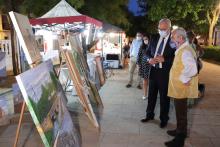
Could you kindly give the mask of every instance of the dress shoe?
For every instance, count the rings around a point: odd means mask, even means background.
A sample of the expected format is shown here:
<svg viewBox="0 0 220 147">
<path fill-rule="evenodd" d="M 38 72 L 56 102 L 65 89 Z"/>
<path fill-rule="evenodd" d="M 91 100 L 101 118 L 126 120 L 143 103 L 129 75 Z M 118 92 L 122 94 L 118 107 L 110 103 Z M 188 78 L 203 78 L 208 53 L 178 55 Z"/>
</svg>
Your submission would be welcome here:
<svg viewBox="0 0 220 147">
<path fill-rule="evenodd" d="M 184 147 L 185 138 L 184 134 L 179 134 L 181 135 L 176 135 L 176 136 L 173 140 L 165 142 L 165 145 L 168 147 Z"/>
<path fill-rule="evenodd" d="M 163 120 L 160 124 L 160 128 L 165 128 L 167 126 L 167 122 L 163 122 Z"/>
<path fill-rule="evenodd" d="M 129 88 L 133 85 L 130 84 L 127 84 L 126 87 Z"/>
<path fill-rule="evenodd" d="M 167 133 L 168 135 L 173 136 L 173 137 L 177 135 L 177 133 L 176 129 L 174 130 L 168 130 Z M 187 137 L 187 133 L 182 133 L 182 136 L 186 138 Z"/>
<path fill-rule="evenodd" d="M 171 136 L 176 136 L 177 132 L 176 133 L 176 129 L 174 130 L 169 130 L 168 129 L 167 134 Z"/>
<path fill-rule="evenodd" d="M 145 123 L 149 121 L 154 119 L 155 118 L 147 117 L 143 119 L 141 119 L 142 124 L 143 123 Z"/>
</svg>

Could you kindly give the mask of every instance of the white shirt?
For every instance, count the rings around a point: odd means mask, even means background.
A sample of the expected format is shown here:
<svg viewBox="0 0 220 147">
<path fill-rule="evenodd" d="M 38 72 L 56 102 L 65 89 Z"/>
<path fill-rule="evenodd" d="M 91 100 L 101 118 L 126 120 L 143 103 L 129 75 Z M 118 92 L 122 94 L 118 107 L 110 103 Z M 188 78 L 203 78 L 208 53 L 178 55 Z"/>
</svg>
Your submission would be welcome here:
<svg viewBox="0 0 220 147">
<path fill-rule="evenodd" d="M 133 57 L 137 57 L 138 55 L 139 50 L 142 44 L 142 39 L 140 40 L 134 39 L 131 45 L 130 50 L 130 56 Z"/>
<path fill-rule="evenodd" d="M 169 38 L 170 34 L 168 34 L 164 39 L 164 42 L 162 50 L 161 55 L 163 55 L 165 47 Z M 163 39 L 163 37 L 160 36 L 159 40 L 157 44 L 156 50 L 154 56 L 155 58 L 157 55 L 157 53 L 160 45 Z M 162 63 L 159 63 L 159 68 L 162 68 Z M 154 64 L 153 66 L 155 66 Z"/>
<path fill-rule="evenodd" d="M 197 68 L 197 63 L 195 58 L 192 53 L 193 52 L 187 51 L 189 50 L 184 50 L 182 56 L 182 62 L 184 66 L 184 68 L 179 78 L 179 79 L 182 83 L 186 83 L 190 81 L 192 77 L 196 75 L 198 73 Z M 176 50 L 175 55 L 177 54 L 180 49 L 190 44 L 187 42 L 186 42 L 183 44 Z"/>
</svg>

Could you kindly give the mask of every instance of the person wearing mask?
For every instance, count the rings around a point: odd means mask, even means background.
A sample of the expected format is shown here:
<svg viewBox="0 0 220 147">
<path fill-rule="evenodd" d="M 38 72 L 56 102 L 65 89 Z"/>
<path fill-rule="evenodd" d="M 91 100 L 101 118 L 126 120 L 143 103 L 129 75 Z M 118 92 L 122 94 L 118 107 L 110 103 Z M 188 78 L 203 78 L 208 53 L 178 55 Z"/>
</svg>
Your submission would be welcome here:
<svg viewBox="0 0 220 147">
<path fill-rule="evenodd" d="M 182 28 L 178 28 L 172 31 L 172 39 L 175 43 L 177 48 L 175 55 L 174 61 L 172 67 L 170 71 L 169 83 L 168 92 L 168 96 L 169 96 L 174 99 L 175 110 L 176 114 L 177 126 L 175 130 L 171 130 L 167 131 L 167 134 L 176 137 L 172 140 L 164 143 L 166 146 L 171 147 L 183 147 L 184 145 L 185 139 L 187 136 L 187 98 L 198 98 L 198 75 L 196 59 L 197 58 L 195 50 L 192 47 L 188 42 L 187 40 L 187 36 L 186 31 Z"/>
<path fill-rule="evenodd" d="M 159 21 L 158 30 L 158 34 L 152 36 L 150 42 L 149 47 L 146 54 L 148 63 L 151 65 L 151 69 L 149 79 L 148 103 L 147 106 L 146 113 L 146 117 L 140 121 L 144 123 L 154 119 L 154 111 L 156 104 L 158 93 L 159 91 L 160 99 L 160 128 L 162 128 L 166 127 L 168 122 L 169 118 L 170 99 L 167 95 L 168 88 L 169 74 L 173 61 L 174 58 L 175 48 L 174 44 L 171 41 L 170 35 L 171 27 L 171 22 L 169 19 L 165 18 Z"/>
<path fill-rule="evenodd" d="M 140 48 L 137 59 L 137 63 L 139 68 L 139 77 L 140 75 L 142 79 L 143 77 L 143 95 L 142 99 L 145 100 L 147 98 L 147 94 L 148 82 L 150 71 L 150 65 L 147 61 L 146 54 L 146 50 L 147 52 L 149 40 L 147 36 L 145 36 L 147 35 L 143 36 L 143 42 L 141 47 Z"/>
<path fill-rule="evenodd" d="M 130 88 L 132 86 L 133 82 L 134 71 L 135 71 L 137 63 L 137 58 L 139 50 L 142 44 L 142 34 L 138 32 L 136 35 L 136 39 L 133 40 L 131 45 L 130 48 L 130 56 L 129 71 L 129 81 L 127 85 L 125 86 L 128 88 Z M 138 77 L 138 81 L 137 79 L 138 83 L 137 88 L 140 89 L 142 88 L 140 84 L 141 84 L 141 79 L 139 75 Z"/>
<path fill-rule="evenodd" d="M 197 63 L 198 75 L 199 73 L 202 68 L 202 62 L 201 58 L 204 54 L 204 51 L 198 43 L 198 41 L 196 37 L 196 34 L 192 31 L 188 31 L 187 34 L 187 36 L 189 43 L 194 50 L 195 50 L 197 57 Z M 200 98 L 204 96 L 205 89 L 205 85 L 200 83 L 198 83 L 199 97 Z M 188 99 L 188 106 L 190 106 L 190 107 L 195 103 L 194 99 Z"/>
</svg>

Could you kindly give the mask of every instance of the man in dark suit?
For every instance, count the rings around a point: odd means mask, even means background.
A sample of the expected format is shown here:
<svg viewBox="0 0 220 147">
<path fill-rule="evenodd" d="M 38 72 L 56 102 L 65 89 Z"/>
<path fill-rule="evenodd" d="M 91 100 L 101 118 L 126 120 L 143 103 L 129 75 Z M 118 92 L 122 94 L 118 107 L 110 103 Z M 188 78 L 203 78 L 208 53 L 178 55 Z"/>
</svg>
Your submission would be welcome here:
<svg viewBox="0 0 220 147">
<path fill-rule="evenodd" d="M 167 123 L 169 119 L 168 113 L 169 113 L 170 102 L 170 98 L 167 96 L 168 86 L 169 76 L 169 72 L 171 68 L 173 62 L 175 50 L 175 46 L 171 41 L 170 35 L 171 29 L 171 21 L 168 19 L 163 19 L 159 21 L 158 30 L 159 34 L 153 35 L 151 38 L 148 50 L 147 51 L 146 59 L 151 65 L 151 70 L 149 80 L 148 104 L 147 107 L 146 114 L 146 118 L 145 118 L 140 121 L 144 123 L 154 119 L 154 111 L 157 99 L 158 91 L 160 95 L 160 121 L 161 119 L 160 127 L 163 128 L 167 126 Z"/>
</svg>

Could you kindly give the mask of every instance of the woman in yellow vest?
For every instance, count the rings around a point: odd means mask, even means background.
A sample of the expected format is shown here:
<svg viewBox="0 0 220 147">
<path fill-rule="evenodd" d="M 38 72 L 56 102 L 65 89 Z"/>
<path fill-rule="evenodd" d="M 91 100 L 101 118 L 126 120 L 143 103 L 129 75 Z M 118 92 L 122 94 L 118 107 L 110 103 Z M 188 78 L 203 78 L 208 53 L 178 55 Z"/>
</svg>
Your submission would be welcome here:
<svg viewBox="0 0 220 147">
<path fill-rule="evenodd" d="M 178 28 L 172 31 L 172 39 L 175 43 L 177 48 L 175 55 L 174 61 L 172 67 L 170 71 L 169 79 L 168 96 L 174 99 L 174 103 L 176 112 L 177 128 L 174 130 L 167 131 L 168 135 L 176 137 L 172 140 L 164 143 L 166 146 L 171 147 L 183 147 L 184 145 L 185 139 L 187 135 L 187 98 L 198 98 L 198 82 L 196 58 L 196 54 L 194 50 L 189 44 L 187 40 L 187 38 L 186 31 L 182 28 Z"/>
</svg>

